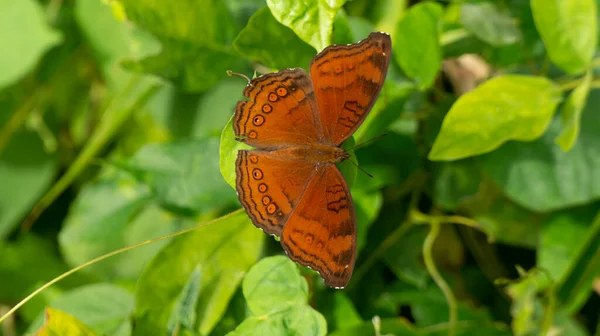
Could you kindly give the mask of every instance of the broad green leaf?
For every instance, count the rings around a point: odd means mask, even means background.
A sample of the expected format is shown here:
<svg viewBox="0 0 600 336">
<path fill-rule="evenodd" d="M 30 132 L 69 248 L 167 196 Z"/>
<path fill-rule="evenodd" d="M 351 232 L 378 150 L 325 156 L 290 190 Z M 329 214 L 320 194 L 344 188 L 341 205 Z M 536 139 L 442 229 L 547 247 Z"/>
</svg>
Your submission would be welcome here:
<svg viewBox="0 0 600 336">
<path fill-rule="evenodd" d="M 561 92 L 557 86 L 547 78 L 517 75 L 506 75 L 489 80 L 477 88 L 461 96 L 452 107 L 444 119 L 440 132 L 428 157 L 431 160 L 455 160 L 492 151 L 508 140 L 531 141 L 541 136 L 547 128 L 552 118 L 553 113 L 561 98 Z"/>
<path fill-rule="evenodd" d="M 357 229 L 357 252 L 360 253 L 366 243 L 367 233 L 369 229 L 377 217 L 381 209 L 383 202 L 383 196 L 381 191 L 366 191 L 362 189 L 358 185 L 353 188 L 351 192 L 356 215 Z"/>
<path fill-rule="evenodd" d="M 454 210 L 464 202 L 476 195 L 479 189 L 481 182 L 481 177 L 478 168 L 473 159 L 466 159 L 453 162 L 446 162 L 441 164 L 437 170 L 434 185 L 437 205 L 444 209 L 450 210 Z"/>
<path fill-rule="evenodd" d="M 64 257 L 71 266 L 77 266 L 92 259 L 115 250 L 167 234 L 191 225 L 192 221 L 185 221 L 174 217 L 154 204 L 149 204 L 151 194 L 147 186 L 138 184 L 132 177 L 121 174 L 106 177 L 83 188 L 71 208 L 59 237 L 60 247 Z M 167 241 L 161 241 L 128 252 L 122 255 L 115 256 L 108 260 L 88 267 L 86 271 L 105 279 L 121 278 L 135 281 L 144 266 Z"/>
<path fill-rule="evenodd" d="M 231 48 L 227 47 L 219 47 L 189 44 L 188 42 L 170 41 L 171 40 L 162 42 L 163 47 L 161 53 L 144 58 L 138 61 L 127 60 L 122 63 L 129 70 L 146 73 L 151 73 L 169 79 L 176 85 L 186 91 L 195 92 L 205 91 L 209 89 L 226 76 L 226 71 L 232 68 L 237 68 L 241 66 L 239 58 Z"/>
<path fill-rule="evenodd" d="M 419 287 L 424 287 L 429 276 L 422 263 L 422 249 L 425 238 L 428 232 L 428 228 L 421 226 L 417 226 L 412 228 L 399 239 L 402 243 L 391 245 L 384 255 L 383 260 L 388 267 L 389 267 L 396 277 L 409 284 Z"/>
<path fill-rule="evenodd" d="M 600 213 L 598 213 L 584 236 L 580 237 L 578 245 L 571 245 L 576 246 L 572 261 L 567 269 L 567 271 L 559 280 L 557 294 L 559 301 L 563 303 L 563 309 L 572 314 L 578 312 L 593 292 L 593 284 L 600 276 Z"/>
<path fill-rule="evenodd" d="M 493 152 L 477 158 L 485 174 L 500 188 L 506 196 L 521 206 L 537 212 L 546 212 L 571 206 L 585 204 L 600 199 L 600 172 L 597 168 L 600 164 L 600 114 L 596 113 L 595 107 L 600 103 L 600 91 L 592 90 L 589 95 L 588 101 L 582 114 L 580 135 L 577 142 L 569 152 L 563 152 L 553 141 L 560 132 L 560 123 L 556 117 L 547 132 L 538 140 L 527 143 L 508 142 Z"/>
<path fill-rule="evenodd" d="M 123 4 L 127 18 L 162 39 L 171 39 L 179 41 L 185 41 L 193 45 L 226 45 L 232 42 L 239 29 L 233 21 L 230 11 L 222 0 L 207 0 L 203 1 L 185 0 L 180 0 L 174 3 L 169 3 L 159 0 L 117 0 Z"/>
<path fill-rule="evenodd" d="M 574 266 L 577 261 L 577 257 L 578 249 L 574 248 L 581 245 L 583 240 L 588 239 L 593 229 L 590 225 L 593 221 L 597 213 L 597 203 L 589 206 L 565 210 L 552 214 L 549 218 L 544 221 L 540 234 L 536 257 L 537 257 L 536 265 L 547 271 L 551 278 L 557 281 L 562 278 L 569 276 L 569 272 L 574 270 Z"/>
<path fill-rule="evenodd" d="M 4 192 L 0 192 L 0 238 L 6 237 L 21 221 L 36 201 L 40 198 L 50 185 L 57 174 L 58 160 L 56 153 L 47 153 L 38 134 L 32 131 L 21 130 L 14 134 L 4 149 L 0 149 L 0 179 Z"/>
<path fill-rule="evenodd" d="M 565 102 L 561 110 L 563 128 L 559 136 L 555 138 L 555 142 L 560 146 L 563 151 L 569 151 L 575 143 L 579 134 L 581 114 L 585 106 L 588 95 L 590 90 L 592 78 L 592 73 L 588 72 L 583 78 L 582 82 L 575 88 Z"/>
<path fill-rule="evenodd" d="M 312 58 L 316 55 L 315 49 L 309 46 L 303 41 L 289 28 L 276 21 L 268 7 L 263 7 L 256 12 L 250 19 L 247 26 L 242 30 L 235 40 L 233 45 L 236 50 L 245 57 L 254 60 L 258 61 L 272 69 L 279 70 L 286 68 L 300 67 L 307 70 Z"/>
<path fill-rule="evenodd" d="M 171 335 L 176 334 L 178 329 L 183 328 L 188 331 L 193 330 L 197 319 L 196 308 L 199 296 L 199 291 L 202 278 L 202 273 L 201 268 L 199 265 L 191 274 L 187 282 L 179 295 L 177 300 L 174 304 L 171 315 L 168 322 L 168 331 Z"/>
<path fill-rule="evenodd" d="M 237 27 L 231 13 L 223 1 L 217 0 L 200 1 L 182 0 L 173 4 L 158 0 L 120 0 L 128 19 L 154 34 L 162 44 L 161 52 L 153 56 L 147 57 L 139 61 L 130 60 L 124 63 L 127 68 L 141 72 L 157 74 L 174 82 L 187 91 L 203 91 L 208 89 L 225 76 L 225 71 L 231 68 L 235 68 L 239 59 L 231 47 L 231 43 L 238 31 Z"/>
<path fill-rule="evenodd" d="M 101 0 L 86 0 L 75 2 L 75 17 L 93 51 L 96 58 L 101 66 L 110 88 L 118 90 L 123 88 L 131 79 L 132 74 L 122 68 L 119 62 L 126 58 L 137 59 L 159 52 L 161 47 L 159 43 L 148 33 L 135 26 L 119 20 L 114 16 L 109 6 Z"/>
<path fill-rule="evenodd" d="M 147 266 L 136 287 L 135 329 L 136 335 L 146 335 L 167 331 L 173 310 L 178 308 L 182 292 L 196 270 L 200 271 L 201 276 L 195 313 L 197 318 L 195 329 L 201 334 L 208 334 L 222 317 L 232 297 L 246 272 L 258 259 L 262 250 L 265 235 L 253 226 L 245 213 L 239 212 L 234 215 L 211 223 L 210 225 L 178 237 L 165 246 Z"/>
<path fill-rule="evenodd" d="M 45 21 L 42 5 L 35 0 L 3 0 L 0 4 L 0 30 L 3 36 L 0 40 L 0 82 L 0 88 L 7 86 L 17 81 L 31 71 L 46 52 L 51 48 L 61 42 L 62 38 L 59 32 L 51 28 Z"/>
<path fill-rule="evenodd" d="M 442 6 L 433 2 L 423 2 L 411 7 L 398 23 L 396 33 L 393 37 L 393 54 L 404 71 L 409 77 L 413 78 L 421 89 L 429 88 L 433 83 L 441 66 L 442 53 L 439 41 L 439 35 L 441 27 L 441 19 L 443 11 Z"/>
<path fill-rule="evenodd" d="M 306 280 L 300 276 L 297 266 L 285 256 L 277 256 L 264 259 L 251 268 L 244 280 L 243 287 L 243 292 L 253 316 L 249 317 L 232 332 L 228 336 L 247 335 L 326 335 L 327 329 L 326 321 L 322 315 L 307 304 L 308 296 L 308 286 Z"/>
<path fill-rule="evenodd" d="M 334 19 L 338 11 L 344 4 L 347 0 L 305 0 L 301 1 L 289 0 L 267 0 L 267 4 L 276 19 L 284 25 L 290 28 L 304 41 L 319 51 L 331 44 L 332 30 Z"/>
<path fill-rule="evenodd" d="M 0 254 L 4 262 L 0 262 L 0 279 L 10 279 L 2 281 L 2 286 L 0 286 L 0 301 L 5 302 L 17 302 L 22 299 L 42 283 L 49 281 L 57 275 L 67 271 L 69 269 L 65 263 L 61 260 L 52 240 L 43 238 L 33 234 L 21 235 L 16 241 L 0 241 Z M 80 274 L 76 274 L 57 284 L 58 289 L 68 288 L 79 285 L 85 281 L 85 277 Z M 37 315 L 39 309 L 34 313 Z"/>
<path fill-rule="evenodd" d="M 597 2 L 592 0 L 565 1 L 561 0 L 531 0 L 531 7 L 536 26 L 544 42 L 549 57 L 558 67 L 571 74 L 582 73 L 589 66 L 596 49 L 598 41 Z"/>
<path fill-rule="evenodd" d="M 102 335 L 126 336 L 131 335 L 132 326 L 130 316 L 133 312 L 133 307 L 134 303 L 132 294 L 118 286 L 110 284 L 100 283 L 80 287 L 66 293 L 52 301 L 49 306 L 69 314 L 79 320 L 97 334 Z M 44 313 L 40 312 L 38 318 L 30 325 L 27 334 L 32 333 L 41 326 L 44 320 Z"/>
<path fill-rule="evenodd" d="M 334 332 L 329 334 L 331 336 L 370 336 L 391 335 L 414 336 L 422 335 L 420 331 L 403 318 L 386 318 L 380 320 L 377 332 L 374 321 L 366 321 L 359 325 L 352 326 L 345 328 L 339 329 Z"/>
<path fill-rule="evenodd" d="M 460 5 L 460 21 L 467 30 L 481 40 L 494 46 L 499 46 L 513 44 L 519 42 L 521 38 L 521 34 L 517 25 L 516 20 L 512 18 L 508 12 L 500 10 L 497 5 L 490 2 L 481 2 L 479 3 L 464 3 Z"/>
<path fill-rule="evenodd" d="M 160 144 L 150 144 L 144 147 L 129 160 L 127 164 L 128 169 L 133 170 L 138 178 L 150 187 L 157 199 L 166 206 L 183 211 L 204 212 L 222 209 L 236 202 L 235 194 L 218 175 L 218 150 L 219 146 L 218 139 L 212 137 L 196 140 L 191 140 Z"/>
<path fill-rule="evenodd" d="M 47 308 L 46 311 L 46 318 L 44 326 L 36 332 L 36 336 L 59 336 L 63 335 L 82 336 L 95 336 L 96 334 L 75 317 L 57 309 Z"/>
<path fill-rule="evenodd" d="M 313 305 L 322 313 L 327 321 L 328 331 L 334 331 L 340 329 L 344 329 L 353 326 L 361 325 L 363 321 L 352 301 L 347 294 L 341 291 L 328 292 L 323 291 L 312 294 L 315 301 Z"/>
<path fill-rule="evenodd" d="M 349 44 L 357 42 L 356 40 L 360 36 L 354 36 L 352 31 L 350 19 L 345 11 L 342 7 L 337 13 L 334 19 L 332 42 L 334 44 Z M 368 36 L 369 33 L 363 36 Z"/>
</svg>

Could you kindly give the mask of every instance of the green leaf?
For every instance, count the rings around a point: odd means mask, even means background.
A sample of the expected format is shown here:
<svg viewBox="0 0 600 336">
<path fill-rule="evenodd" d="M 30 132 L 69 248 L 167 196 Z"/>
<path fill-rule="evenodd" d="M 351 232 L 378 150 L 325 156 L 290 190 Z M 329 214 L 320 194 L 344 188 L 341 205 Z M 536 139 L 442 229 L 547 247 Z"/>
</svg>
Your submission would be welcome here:
<svg viewBox="0 0 600 336">
<path fill-rule="evenodd" d="M 537 260 L 536 265 L 547 271 L 553 280 L 556 281 L 562 278 L 566 278 L 573 269 L 577 259 L 577 250 L 573 247 L 581 246 L 582 240 L 587 239 L 592 232 L 590 225 L 593 221 L 597 213 L 597 203 L 592 205 L 580 208 L 564 210 L 553 214 L 544 221 L 539 240 L 539 246 L 537 250 Z"/>
<path fill-rule="evenodd" d="M 58 169 L 58 158 L 56 153 L 47 153 L 40 138 L 36 132 L 23 130 L 15 133 L 7 144 L 4 150 L 0 149 L 0 179 L 2 183 L 2 189 L 9 192 L 0 192 L 0 238 L 6 237 L 15 228 L 37 200 L 43 195 L 54 179 Z"/>
<path fill-rule="evenodd" d="M 257 261 L 261 253 L 265 235 L 252 224 L 245 213 L 237 212 L 234 216 L 221 219 L 187 234 L 177 237 L 161 250 L 147 267 L 139 280 L 136 290 L 135 322 L 137 335 L 147 335 L 168 330 L 169 322 L 174 310 L 179 308 L 176 302 L 180 302 L 180 296 L 195 271 L 199 268 L 201 276 L 195 313 L 197 317 L 195 329 L 201 334 L 208 334 L 223 316 L 229 302 L 247 270 Z"/>
<path fill-rule="evenodd" d="M 560 0 L 531 0 L 531 7 L 536 26 L 543 40 L 550 59 L 563 70 L 571 74 L 582 73 L 589 65 L 595 53 L 598 40 L 597 4 L 595 0 L 564 1 Z"/>
<path fill-rule="evenodd" d="M 238 29 L 229 10 L 223 2 L 219 0 L 198 1 L 184 0 L 172 4 L 159 0 L 121 0 L 127 18 L 154 34 L 162 44 L 162 51 L 158 54 L 137 61 L 129 60 L 123 64 L 128 68 L 135 71 L 156 74 L 173 81 L 185 90 L 190 91 L 205 91 L 225 76 L 225 71 L 231 68 L 235 68 L 238 58 L 231 46 Z M 225 21 L 229 24 L 220 24 Z"/>
<path fill-rule="evenodd" d="M 267 4 L 276 19 L 284 25 L 290 28 L 304 41 L 319 51 L 331 44 L 332 30 L 334 19 L 338 11 L 344 4 L 347 0 L 305 0 L 301 1 L 289 0 L 267 0 Z"/>
<path fill-rule="evenodd" d="M 234 48 L 241 54 L 250 59 L 258 61 L 270 68 L 278 70 L 286 68 L 299 67 L 307 69 L 312 59 L 316 54 L 315 49 L 308 45 L 303 41 L 289 28 L 283 25 L 276 20 L 267 7 L 263 7 L 256 12 L 250 19 L 247 26 L 242 30 L 234 42 Z"/>
<path fill-rule="evenodd" d="M 61 310 L 73 316 L 99 335 L 105 335 L 124 336 L 131 335 L 131 328 L 130 315 L 132 314 L 134 305 L 133 296 L 127 291 L 114 285 L 101 283 L 80 287 L 68 292 L 51 302 L 49 306 L 53 308 Z M 44 320 L 44 315 L 41 311 L 39 317 L 30 325 L 27 334 L 32 333 L 40 327 Z"/>
<path fill-rule="evenodd" d="M 582 82 L 574 89 L 563 105 L 561 112 L 563 128 L 560 134 L 555 138 L 555 142 L 560 146 L 563 151 L 569 151 L 575 143 L 579 134 L 581 114 L 585 106 L 588 95 L 591 87 L 592 73 L 588 72 L 583 78 Z"/>
<path fill-rule="evenodd" d="M 219 151 L 220 161 L 220 170 L 221 174 L 227 183 L 235 190 L 236 188 L 236 177 L 235 164 L 237 157 L 237 151 L 245 149 L 253 149 L 249 145 L 235 140 L 235 136 L 232 123 L 234 117 L 232 116 L 222 131 Z"/>
<path fill-rule="evenodd" d="M 138 184 L 132 177 L 122 174 L 115 176 L 110 176 L 84 187 L 78 195 L 66 219 L 65 224 L 59 235 L 60 247 L 66 261 L 72 266 L 77 266 L 87 261 L 120 248 L 161 236 L 192 225 L 192 221 L 185 221 L 174 217 L 154 204 L 149 204 L 151 193 L 146 186 Z M 91 265 L 86 271 L 106 279 L 112 279 L 117 276 L 121 279 L 136 280 L 144 266 L 167 241 L 161 241 L 114 257 L 102 263 Z"/>
<path fill-rule="evenodd" d="M 308 305 L 308 286 L 306 280 L 300 276 L 297 266 L 285 256 L 277 256 L 263 259 L 249 270 L 243 284 L 243 292 L 249 308 L 253 315 L 240 324 L 229 336 L 242 335 L 326 335 L 327 329 L 326 322 L 323 316 Z"/>
<path fill-rule="evenodd" d="M 563 303 L 563 309 L 572 314 L 578 312 L 593 292 L 593 283 L 597 280 L 600 275 L 600 213 L 598 213 L 593 221 L 592 225 L 587 231 L 583 239 L 580 237 L 575 253 L 566 273 L 559 280 L 557 294 L 559 301 Z"/>
<path fill-rule="evenodd" d="M 42 6 L 35 0 L 3 0 L 0 4 L 0 27 L 3 37 L 0 41 L 0 83 L 0 88 L 7 86 L 17 81 L 31 71 L 46 52 L 51 48 L 61 42 L 62 38 L 60 34 L 46 23 Z"/>
<path fill-rule="evenodd" d="M 86 38 L 108 81 L 109 87 L 118 90 L 131 80 L 132 73 L 128 72 L 120 66 L 119 62 L 126 58 L 138 59 L 159 52 L 161 47 L 159 42 L 148 33 L 135 26 L 119 20 L 113 14 L 110 7 L 101 0 L 88 0 L 75 2 L 75 17 Z"/>
<path fill-rule="evenodd" d="M 46 320 L 44 326 L 36 332 L 36 335 L 41 336 L 58 336 L 62 335 L 85 336 L 95 336 L 96 334 L 80 321 L 71 315 L 57 309 L 47 308 L 46 311 Z"/>
<path fill-rule="evenodd" d="M 555 84 L 546 78 L 520 75 L 506 75 L 489 80 L 477 88 L 461 96 L 455 103 L 445 117 L 439 134 L 428 157 L 431 160 L 455 160 L 492 151 L 508 140 L 531 141 L 541 136 L 549 125 L 554 111 L 561 98 L 561 92 Z"/>
<path fill-rule="evenodd" d="M 181 292 L 175 304 L 168 322 L 168 331 L 171 335 L 176 334 L 178 329 L 182 327 L 189 331 L 194 330 L 194 326 L 196 322 L 197 316 L 195 311 L 198 300 L 202 274 L 200 266 L 197 266 L 191 274 L 187 282 Z"/>
<path fill-rule="evenodd" d="M 159 144 L 149 144 L 138 151 L 127 163 L 128 168 L 135 172 L 139 179 L 148 185 L 161 203 L 168 207 L 184 211 L 205 212 L 224 208 L 229 205 L 235 204 L 237 199 L 235 195 L 218 175 L 218 150 L 219 146 L 218 139 L 212 137 L 203 139 Z"/>
<path fill-rule="evenodd" d="M 11 279 L 8 281 L 3 281 L 0 287 L 0 301 L 5 302 L 17 302 L 29 294 L 36 287 L 41 283 L 49 281 L 57 275 L 67 271 L 68 269 L 67 265 L 61 260 L 51 239 L 44 239 L 36 235 L 30 234 L 24 234 L 14 241 L 4 241 L 0 242 L 0 254 L 5 262 L 0 263 L 0 279 Z M 68 288 L 82 283 L 83 277 L 77 274 L 56 285 L 60 288 Z M 36 315 L 40 310 L 36 310 Z"/>
<path fill-rule="evenodd" d="M 413 78 L 421 89 L 426 89 L 432 85 L 441 66 L 442 53 L 439 41 L 439 35 L 441 27 L 441 19 L 443 11 L 442 6 L 433 2 L 423 2 L 411 7 L 398 23 L 396 33 L 393 37 L 393 54 L 404 71 L 409 77 Z"/>
<path fill-rule="evenodd" d="M 600 91 L 592 90 L 589 95 L 588 101 L 582 115 L 580 135 L 577 142 L 569 152 L 563 152 L 553 141 L 560 132 L 560 124 L 557 117 L 546 133 L 538 140 L 527 143 L 508 142 L 493 152 L 476 158 L 482 165 L 484 173 L 500 188 L 506 196 L 518 204 L 528 209 L 538 212 L 546 212 L 571 206 L 586 204 L 600 198 L 600 172 L 597 168 L 600 163 L 598 159 L 600 155 L 600 114 L 596 113 L 595 107 L 600 103 Z"/>
<path fill-rule="evenodd" d="M 483 2 L 479 3 L 464 3 L 460 5 L 460 21 L 467 30 L 478 38 L 487 43 L 494 46 L 500 46 L 513 44 L 521 41 L 521 34 L 515 20 L 511 17 L 509 13 L 500 10 L 497 5 L 489 2 Z"/>
</svg>

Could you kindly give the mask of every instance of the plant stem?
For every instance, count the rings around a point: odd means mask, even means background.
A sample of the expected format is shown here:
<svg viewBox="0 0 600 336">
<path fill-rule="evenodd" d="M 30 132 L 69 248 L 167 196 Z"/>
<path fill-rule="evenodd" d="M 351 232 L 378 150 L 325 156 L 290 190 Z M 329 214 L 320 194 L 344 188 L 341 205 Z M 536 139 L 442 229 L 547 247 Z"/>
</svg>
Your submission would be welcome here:
<svg viewBox="0 0 600 336">
<path fill-rule="evenodd" d="M 448 303 L 449 309 L 449 323 L 448 336 L 454 336 L 457 319 L 457 306 L 456 299 L 448 284 L 445 281 L 435 266 L 433 255 L 433 246 L 436 239 L 439 234 L 441 224 L 438 222 L 432 222 L 430 231 L 425 239 L 423 246 L 423 256 L 425 265 L 428 272 L 434 281 L 443 293 Z"/>
</svg>

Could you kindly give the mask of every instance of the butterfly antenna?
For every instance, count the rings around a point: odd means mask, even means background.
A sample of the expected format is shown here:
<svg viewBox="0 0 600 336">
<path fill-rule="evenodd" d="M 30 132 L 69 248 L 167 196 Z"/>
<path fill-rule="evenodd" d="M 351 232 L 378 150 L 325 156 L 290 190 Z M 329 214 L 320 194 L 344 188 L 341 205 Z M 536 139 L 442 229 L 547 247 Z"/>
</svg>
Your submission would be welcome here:
<svg viewBox="0 0 600 336">
<path fill-rule="evenodd" d="M 371 178 L 374 178 L 374 176 L 370 174 L 362 168 L 355 162 L 351 160 L 347 160 L 350 162 L 354 165 L 361 171 Z"/>
<path fill-rule="evenodd" d="M 251 81 L 249 77 L 243 74 L 234 72 L 230 70 L 228 70 L 226 71 L 228 76 L 237 76 L 243 78 L 247 80 L 247 81 L 249 85 Z"/>
<path fill-rule="evenodd" d="M 381 134 L 365 141 L 349 149 L 353 151 L 361 147 L 363 147 L 368 144 L 382 137 L 387 135 L 387 133 L 382 133 L 384 134 Z"/>
</svg>

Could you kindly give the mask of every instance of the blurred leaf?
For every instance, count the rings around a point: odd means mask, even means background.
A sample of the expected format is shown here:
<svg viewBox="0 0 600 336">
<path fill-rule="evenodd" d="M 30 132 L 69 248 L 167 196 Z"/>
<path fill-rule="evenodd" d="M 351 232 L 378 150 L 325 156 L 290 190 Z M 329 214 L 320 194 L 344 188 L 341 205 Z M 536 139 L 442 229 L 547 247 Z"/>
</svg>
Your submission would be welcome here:
<svg viewBox="0 0 600 336">
<path fill-rule="evenodd" d="M 130 69 L 136 71 L 156 74 L 171 80 L 187 91 L 203 91 L 208 89 L 225 76 L 225 71 L 233 67 L 239 61 L 231 47 L 231 43 L 239 29 L 235 23 L 229 10 L 223 2 L 219 0 L 198 1 L 188 0 L 182 0 L 173 5 L 160 0 L 120 0 L 124 7 L 127 18 L 154 34 L 162 42 L 162 49 L 160 53 L 143 59 L 139 61 L 130 60 L 123 64 Z M 220 24 L 225 21 L 229 24 Z"/>
<path fill-rule="evenodd" d="M 362 319 L 350 298 L 349 298 L 347 294 L 341 291 L 328 292 L 322 291 L 324 292 L 314 293 L 313 297 L 316 302 L 312 305 L 321 313 L 322 313 L 327 321 L 328 330 L 333 331 L 363 324 Z"/>
<path fill-rule="evenodd" d="M 0 256 L 2 256 L 2 261 L 0 264 L 0 279 L 5 279 L 0 287 L 0 301 L 11 303 L 17 302 L 25 297 L 37 286 L 50 280 L 56 276 L 68 270 L 67 266 L 62 262 L 51 241 L 32 234 L 27 234 L 21 236 L 18 240 L 9 242 L 0 241 Z M 68 288 L 77 284 L 81 284 L 82 280 L 81 276 L 76 275 L 58 284 L 58 288 Z"/>
<path fill-rule="evenodd" d="M 554 111 L 561 98 L 561 92 L 550 80 L 540 77 L 513 75 L 506 75 L 489 80 L 477 88 L 461 96 L 452 107 L 444 119 L 441 130 L 428 156 L 429 160 L 455 160 L 492 151 L 508 140 L 531 141 L 541 136 L 549 125 Z"/>
<path fill-rule="evenodd" d="M 358 187 L 351 189 L 351 193 L 356 214 L 357 230 L 357 250 L 358 254 L 366 244 L 366 236 L 369 229 L 376 219 L 383 204 L 383 194 L 379 191 L 364 191 Z"/>
<path fill-rule="evenodd" d="M 92 336 L 97 335 L 80 321 L 71 315 L 57 309 L 47 308 L 46 311 L 46 319 L 43 327 L 35 333 L 38 336 L 58 336 L 62 335 L 83 336 Z"/>
<path fill-rule="evenodd" d="M 0 88 L 13 84 L 32 70 L 45 53 L 51 48 L 61 42 L 62 38 L 60 33 L 53 29 L 46 23 L 42 7 L 36 0 L 3 0 L 0 6 L 0 27 L 3 37 L 0 41 L 0 83 Z"/>
<path fill-rule="evenodd" d="M 108 177 L 84 187 L 72 206 L 59 237 L 60 246 L 64 256 L 71 266 L 77 266 L 87 261 L 120 248 L 164 235 L 190 226 L 192 222 L 176 218 L 150 203 L 151 195 L 147 187 L 137 183 L 130 176 L 122 175 Z M 109 260 L 90 266 L 87 271 L 106 279 L 114 278 L 136 280 L 144 266 L 167 241 L 162 241 L 130 251 L 122 255 L 115 256 Z"/>
<path fill-rule="evenodd" d="M 583 238 L 580 237 L 578 244 L 573 246 L 577 246 L 572 261 L 569 265 L 566 272 L 559 280 L 557 294 L 559 301 L 563 304 L 562 309 L 570 313 L 578 312 L 593 292 L 592 284 L 600 275 L 600 213 L 598 213 L 595 218 L 591 226 Z"/>
<path fill-rule="evenodd" d="M 136 294 L 135 322 L 137 335 L 147 335 L 168 330 L 169 320 L 182 292 L 195 270 L 199 269 L 201 275 L 196 308 L 196 330 L 201 334 L 208 334 L 223 316 L 229 302 L 247 270 L 257 261 L 261 252 L 265 235 L 253 226 L 245 213 L 238 212 L 235 216 L 218 220 L 207 226 L 178 237 L 163 248 L 146 268 L 137 285 Z"/>
<path fill-rule="evenodd" d="M 186 328 L 183 330 L 192 332 L 197 319 L 196 310 L 195 312 L 198 300 L 202 274 L 199 266 L 197 267 L 193 271 L 175 303 L 168 322 L 168 331 L 170 335 L 177 334 L 178 328 Z"/>
<path fill-rule="evenodd" d="M 596 49 L 598 38 L 597 5 L 595 0 L 564 1 L 560 0 L 531 0 L 531 6 L 536 26 L 544 42 L 548 55 L 553 62 L 562 69 L 571 74 L 582 73 L 589 66 Z"/>
<path fill-rule="evenodd" d="M 271 69 L 280 70 L 286 68 L 299 67 L 307 69 L 312 59 L 316 54 L 315 49 L 311 47 L 304 42 L 289 28 L 278 22 L 273 16 L 268 7 L 263 7 L 256 12 L 250 19 L 247 26 L 242 30 L 235 40 L 233 45 L 238 52 L 246 57 L 260 62 Z"/>
<path fill-rule="evenodd" d="M 304 41 L 319 51 L 331 44 L 332 30 L 334 19 L 338 11 L 344 4 L 347 0 L 305 0 L 301 1 L 287 0 L 267 0 L 267 4 L 273 15 L 276 19 L 284 25 L 290 28 Z"/>
<path fill-rule="evenodd" d="M 243 291 L 249 308 L 254 316 L 249 317 L 232 332 L 227 335 L 326 335 L 327 329 L 326 321 L 323 316 L 307 304 L 308 296 L 308 286 L 305 279 L 301 277 L 295 264 L 285 256 L 277 256 L 263 259 L 250 269 L 244 280 Z"/>
<path fill-rule="evenodd" d="M 0 149 L 0 179 L 4 192 L 0 194 L 0 239 L 6 237 L 22 220 L 26 214 L 52 183 L 57 173 L 58 167 L 58 158 L 56 153 L 47 153 L 40 138 L 36 132 L 23 130 L 15 132 L 4 149 Z"/>
<path fill-rule="evenodd" d="M 595 112 L 595 108 L 600 102 L 600 90 L 592 90 L 590 94 L 582 115 L 580 135 L 577 142 L 569 152 L 564 152 L 555 145 L 554 140 L 560 131 L 558 120 L 552 123 L 547 132 L 538 140 L 528 143 L 509 142 L 492 152 L 478 158 L 484 171 L 509 198 L 525 208 L 539 212 L 545 212 L 570 206 L 586 204 L 600 198 L 600 172 L 597 168 L 600 164 L 600 134 L 598 130 L 600 126 L 600 114 Z"/>
<path fill-rule="evenodd" d="M 150 144 L 144 147 L 129 160 L 127 164 L 128 169 L 133 170 L 138 178 L 149 186 L 159 201 L 168 207 L 184 211 L 205 212 L 221 209 L 236 203 L 237 198 L 220 177 L 218 171 L 218 139 L 211 137 L 202 139 L 162 144 Z"/>
<path fill-rule="evenodd" d="M 75 13 L 77 22 L 83 31 L 112 89 L 122 89 L 131 79 L 131 75 L 121 67 L 120 63 L 124 58 L 138 59 L 160 51 L 161 45 L 151 35 L 135 26 L 119 20 L 114 16 L 109 6 L 101 0 L 87 0 L 75 2 Z"/>
<path fill-rule="evenodd" d="M 560 134 L 555 138 L 555 142 L 560 146 L 563 151 L 569 151 L 575 143 L 579 134 L 581 114 L 585 106 L 588 95 L 590 91 L 592 76 L 592 72 L 587 72 L 582 81 L 572 92 L 565 102 L 561 110 L 563 128 Z"/>
<path fill-rule="evenodd" d="M 473 159 L 467 159 L 451 162 L 445 162 L 441 164 L 437 172 L 434 183 L 435 197 L 437 205 L 446 210 L 454 210 L 470 198 L 474 197 L 479 190 L 481 181 L 480 171 Z"/>
<path fill-rule="evenodd" d="M 422 334 L 406 320 L 402 318 L 387 318 L 381 320 L 380 324 L 379 333 L 376 333 L 375 327 L 373 321 L 366 321 L 359 325 L 341 329 L 329 334 L 331 336 L 378 336 L 389 335 L 416 336 Z"/>
<path fill-rule="evenodd" d="M 521 41 L 521 34 L 515 20 L 507 12 L 499 10 L 498 6 L 490 2 L 481 2 L 479 3 L 464 3 L 460 5 L 460 20 L 463 26 L 471 33 L 481 40 L 494 46 L 510 45 Z"/>
<path fill-rule="evenodd" d="M 424 266 L 422 258 L 422 249 L 425 238 L 429 230 L 424 226 L 410 227 L 408 232 L 401 238 L 401 244 L 393 244 L 386 252 L 383 259 L 385 263 L 391 270 L 395 276 L 403 281 L 416 287 L 421 288 L 425 286 L 429 276 Z M 406 223 L 401 225 L 407 225 Z"/>
<path fill-rule="evenodd" d="M 433 2 L 423 2 L 411 7 L 401 19 L 398 23 L 396 33 L 393 37 L 393 55 L 404 71 L 409 77 L 413 78 L 421 89 L 429 88 L 433 83 L 441 66 L 441 51 L 439 39 L 443 9 L 441 5 Z"/>
<path fill-rule="evenodd" d="M 94 332 L 100 335 L 126 336 L 131 335 L 131 328 L 130 315 L 132 314 L 134 302 L 133 297 L 130 293 L 119 287 L 109 284 L 104 284 L 100 283 L 81 287 L 68 292 L 51 302 L 49 306 L 53 308 L 58 309 L 73 316 L 87 326 Z M 32 333 L 41 327 L 44 320 L 44 313 L 41 311 L 39 317 L 30 325 L 27 333 Z"/>
<path fill-rule="evenodd" d="M 589 206 L 565 210 L 554 213 L 545 220 L 540 235 L 540 242 L 537 251 L 537 260 L 536 265 L 548 272 L 552 279 L 556 281 L 569 275 L 573 268 L 578 252 L 574 247 L 580 246 L 584 237 L 588 237 L 592 230 L 590 226 L 597 213 L 597 204 L 593 204 Z"/>
<path fill-rule="evenodd" d="M 342 7 L 337 13 L 334 19 L 332 41 L 333 44 L 349 44 L 357 42 L 356 39 L 368 36 L 370 31 L 363 35 L 358 36 L 354 36 L 352 31 L 350 19 L 345 11 Z"/>
</svg>

